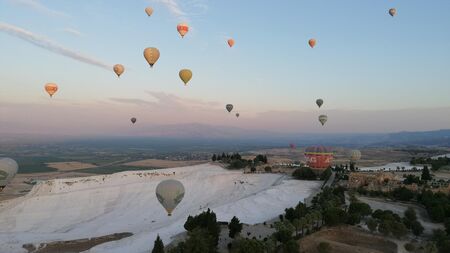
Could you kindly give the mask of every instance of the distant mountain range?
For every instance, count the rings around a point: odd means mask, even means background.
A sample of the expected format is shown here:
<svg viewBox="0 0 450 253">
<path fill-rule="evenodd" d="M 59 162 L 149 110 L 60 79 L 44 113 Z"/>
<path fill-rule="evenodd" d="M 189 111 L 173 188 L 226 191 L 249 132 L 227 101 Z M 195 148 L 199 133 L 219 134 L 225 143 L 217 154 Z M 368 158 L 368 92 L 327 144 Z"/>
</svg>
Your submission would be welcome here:
<svg viewBox="0 0 450 253">
<path fill-rule="evenodd" d="M 450 147 L 450 129 L 432 131 L 414 132 L 380 133 L 339 133 L 335 134 L 331 133 L 282 133 L 260 130 L 243 129 L 235 127 L 223 126 L 217 126 L 193 123 L 191 124 L 162 125 L 136 129 L 133 129 L 133 133 L 128 136 L 93 136 L 88 139 L 92 140 L 96 139 L 103 140 L 138 140 L 141 142 L 157 139 L 159 141 L 167 140 L 174 141 L 193 141 L 199 143 L 205 142 L 210 143 L 232 143 L 241 145 L 258 146 L 286 146 L 290 143 L 295 143 L 299 146 L 316 145 L 349 146 L 419 146 L 443 146 Z M 23 143 L 28 140 L 34 142 L 40 139 L 39 137 L 32 135 L 22 135 L 17 134 L 11 135 L 6 138 L 0 138 L 0 144 L 6 141 L 10 143 L 16 140 Z M 78 140 L 87 139 L 86 137 L 66 136 L 57 137 L 53 136 L 41 136 L 42 141 L 69 140 Z"/>
</svg>

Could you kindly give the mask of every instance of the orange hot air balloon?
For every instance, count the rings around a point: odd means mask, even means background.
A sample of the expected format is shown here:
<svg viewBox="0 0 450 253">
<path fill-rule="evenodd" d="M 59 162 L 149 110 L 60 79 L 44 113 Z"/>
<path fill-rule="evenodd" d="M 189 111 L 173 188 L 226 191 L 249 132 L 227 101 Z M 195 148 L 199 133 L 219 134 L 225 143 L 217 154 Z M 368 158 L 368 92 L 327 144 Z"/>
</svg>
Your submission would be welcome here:
<svg viewBox="0 0 450 253">
<path fill-rule="evenodd" d="M 51 97 L 57 92 L 58 88 L 57 84 L 53 83 L 47 83 L 45 86 L 45 90 L 50 96 Z"/>
<path fill-rule="evenodd" d="M 116 73 L 119 78 L 121 74 L 123 74 L 125 69 L 123 65 L 119 64 L 115 64 L 117 65 L 114 65 L 113 69 L 115 73 Z"/>
<path fill-rule="evenodd" d="M 177 30 L 181 36 L 183 38 L 185 34 L 189 31 L 189 26 L 185 23 L 181 23 L 177 25 Z"/>
<path fill-rule="evenodd" d="M 150 47 L 152 48 L 146 48 L 144 51 L 144 57 L 148 63 L 149 63 L 150 67 L 154 67 L 153 66 L 159 58 L 160 57 L 160 53 L 158 49 L 156 48 Z"/>
<path fill-rule="evenodd" d="M 229 47 L 233 47 L 235 43 L 234 39 L 228 39 L 227 44 L 228 42 Z"/>
<path fill-rule="evenodd" d="M 308 41 L 308 45 L 309 44 L 311 48 L 314 48 L 316 44 L 316 40 L 315 39 L 311 39 Z"/>
<path fill-rule="evenodd" d="M 150 17 L 151 16 L 153 12 L 153 8 L 149 7 L 145 8 L 145 10 L 146 14 Z"/>
</svg>

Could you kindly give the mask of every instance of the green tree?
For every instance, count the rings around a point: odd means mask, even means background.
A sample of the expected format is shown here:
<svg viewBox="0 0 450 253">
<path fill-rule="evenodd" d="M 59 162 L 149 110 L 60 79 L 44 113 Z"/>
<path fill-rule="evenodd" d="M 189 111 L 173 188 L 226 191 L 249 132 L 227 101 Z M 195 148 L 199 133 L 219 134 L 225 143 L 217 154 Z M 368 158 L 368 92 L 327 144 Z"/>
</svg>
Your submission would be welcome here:
<svg viewBox="0 0 450 253">
<path fill-rule="evenodd" d="M 239 234 L 242 231 L 243 225 L 240 221 L 235 215 L 231 220 L 229 224 L 228 223 L 229 233 L 229 237 L 231 238 L 235 238 L 235 236 Z"/>
<path fill-rule="evenodd" d="M 406 209 L 404 213 L 405 218 L 412 222 L 413 221 L 417 220 L 417 216 L 415 211 L 412 207 L 408 207 L 407 211 Z"/>
<path fill-rule="evenodd" d="M 372 232 L 376 231 L 378 224 L 378 223 L 375 219 L 371 218 L 369 218 L 368 220 L 367 218 L 366 224 L 371 232 Z"/>
<path fill-rule="evenodd" d="M 332 249 L 330 244 L 326 242 L 320 242 L 317 247 L 318 252 L 321 253 L 331 253 L 331 249 Z"/>
<path fill-rule="evenodd" d="M 199 228 L 197 228 L 187 233 L 188 234 L 188 238 L 185 243 L 184 250 L 185 253 L 215 253 L 216 251 L 215 246 L 210 242 L 212 242 L 212 238 L 210 236 L 206 231 Z"/>
<path fill-rule="evenodd" d="M 303 168 L 296 169 L 293 173 L 293 177 L 300 180 L 315 180 L 317 179 L 316 175 L 311 168 L 307 167 L 301 167 Z"/>
<path fill-rule="evenodd" d="M 424 228 L 419 221 L 416 220 L 411 223 L 411 229 L 414 235 L 419 236 L 423 233 L 424 229 Z"/>
<path fill-rule="evenodd" d="M 421 178 L 421 180 L 426 181 L 428 181 L 432 179 L 430 172 L 428 168 L 429 167 L 425 165 L 422 171 Z"/>
<path fill-rule="evenodd" d="M 249 240 L 250 239 L 240 239 L 238 243 L 238 248 L 237 252 L 240 253 L 251 253 L 249 252 L 256 253 L 263 253 L 265 252 L 265 248 L 263 243 L 257 240 L 253 239 Z"/>
<path fill-rule="evenodd" d="M 157 237 L 154 243 L 154 247 L 153 248 L 152 253 L 164 253 L 164 246 L 163 242 L 158 234 Z"/>
<path fill-rule="evenodd" d="M 335 207 L 330 207 L 332 208 L 328 208 L 325 212 L 324 217 L 325 224 L 329 226 L 334 226 L 345 223 L 347 219 L 347 213 L 343 210 L 339 208 Z"/>
<path fill-rule="evenodd" d="M 299 253 L 299 245 L 297 241 L 292 239 L 290 240 L 284 244 L 282 248 L 283 248 L 283 253 Z"/>
<path fill-rule="evenodd" d="M 280 243 L 284 244 L 290 240 L 295 229 L 289 221 L 285 221 L 283 222 L 275 222 L 274 227 L 275 225 L 276 232 L 273 234 L 277 241 L 282 242 Z"/>
<path fill-rule="evenodd" d="M 212 161 L 216 161 L 217 159 L 216 154 L 213 154 L 212 159 Z"/>
</svg>

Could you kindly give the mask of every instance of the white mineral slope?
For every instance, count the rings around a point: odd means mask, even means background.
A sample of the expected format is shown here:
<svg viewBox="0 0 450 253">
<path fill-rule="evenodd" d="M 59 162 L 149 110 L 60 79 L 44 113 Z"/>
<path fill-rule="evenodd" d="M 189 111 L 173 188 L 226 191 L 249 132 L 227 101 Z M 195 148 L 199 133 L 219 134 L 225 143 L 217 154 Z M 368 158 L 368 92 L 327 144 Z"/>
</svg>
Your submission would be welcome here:
<svg viewBox="0 0 450 253">
<path fill-rule="evenodd" d="M 252 224 L 271 219 L 283 212 L 285 208 L 293 206 L 319 189 L 322 182 L 291 180 L 281 174 L 243 174 L 239 171 L 229 171 L 215 165 L 204 164 L 195 166 L 149 171 L 131 171 L 108 175 L 93 176 L 86 178 L 57 179 L 37 184 L 27 196 L 8 201 L 0 204 L 0 252 L 26 252 L 21 246 L 26 243 L 36 243 L 94 237 L 121 232 L 130 232 L 135 235 L 118 241 L 106 243 L 95 247 L 87 252 L 94 253 L 115 253 L 123 252 L 134 253 L 149 252 L 157 235 L 161 236 L 165 243 L 170 242 L 172 236 L 184 231 L 183 225 L 188 215 L 193 215 L 210 208 L 217 214 L 218 220 L 227 221 L 236 215 L 242 222 Z M 173 216 L 169 217 L 156 199 L 155 188 L 160 181 L 169 178 L 180 180 L 184 185 L 186 193 L 184 198 L 175 210 Z"/>
</svg>

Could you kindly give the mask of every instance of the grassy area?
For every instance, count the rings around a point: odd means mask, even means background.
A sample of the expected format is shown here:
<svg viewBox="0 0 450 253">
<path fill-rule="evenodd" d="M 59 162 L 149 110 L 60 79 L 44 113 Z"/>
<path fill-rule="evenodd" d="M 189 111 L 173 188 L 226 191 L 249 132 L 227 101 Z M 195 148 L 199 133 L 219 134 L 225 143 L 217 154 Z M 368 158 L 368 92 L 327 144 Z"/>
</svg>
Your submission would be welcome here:
<svg viewBox="0 0 450 253">
<path fill-rule="evenodd" d="M 161 169 L 159 168 L 139 168 L 127 166 L 122 166 L 118 165 L 120 166 L 108 166 L 102 167 L 92 168 L 77 170 L 75 171 L 82 173 L 101 174 L 111 174 L 126 171 L 135 171 L 146 170 L 150 170 Z"/>
</svg>

